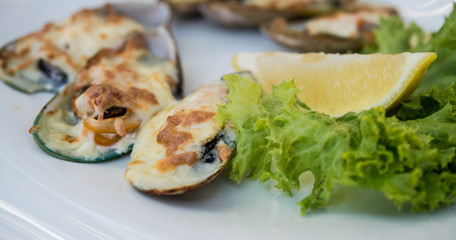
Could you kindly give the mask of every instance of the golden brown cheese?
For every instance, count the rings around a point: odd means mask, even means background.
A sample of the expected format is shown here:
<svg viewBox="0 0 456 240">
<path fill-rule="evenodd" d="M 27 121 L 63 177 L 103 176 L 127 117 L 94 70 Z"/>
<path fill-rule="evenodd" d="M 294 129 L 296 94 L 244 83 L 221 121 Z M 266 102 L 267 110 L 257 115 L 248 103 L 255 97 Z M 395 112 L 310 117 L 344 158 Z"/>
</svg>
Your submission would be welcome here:
<svg viewBox="0 0 456 240">
<path fill-rule="evenodd" d="M 156 168 L 159 171 L 164 173 L 176 168 L 177 167 L 184 164 L 191 166 L 195 164 L 196 161 L 198 156 L 196 152 L 187 152 L 180 154 L 171 156 L 161 160 L 157 162 L 158 163 L 152 167 Z"/>
<path fill-rule="evenodd" d="M 191 133 L 179 131 L 177 130 L 179 126 L 183 127 L 187 127 L 191 125 L 203 123 L 204 122 L 215 116 L 214 112 L 197 111 L 193 111 L 187 114 L 177 113 L 176 115 L 168 117 L 164 128 L 158 133 L 157 138 L 157 143 L 161 144 L 167 148 L 167 154 L 172 154 L 180 148 L 178 147 L 190 141 L 194 139 Z"/>
<path fill-rule="evenodd" d="M 124 177 L 134 186 L 143 191 L 148 191 L 158 194 L 178 194 L 201 185 L 211 180 L 222 170 L 232 153 L 235 140 L 235 128 L 228 124 L 226 129 L 220 129 L 214 118 L 217 112 L 217 105 L 225 105 L 224 97 L 227 93 L 227 89 L 223 82 L 202 87 L 179 103 L 171 105 L 149 121 L 139 130 L 136 142 L 132 152 L 131 159 Z"/>
</svg>

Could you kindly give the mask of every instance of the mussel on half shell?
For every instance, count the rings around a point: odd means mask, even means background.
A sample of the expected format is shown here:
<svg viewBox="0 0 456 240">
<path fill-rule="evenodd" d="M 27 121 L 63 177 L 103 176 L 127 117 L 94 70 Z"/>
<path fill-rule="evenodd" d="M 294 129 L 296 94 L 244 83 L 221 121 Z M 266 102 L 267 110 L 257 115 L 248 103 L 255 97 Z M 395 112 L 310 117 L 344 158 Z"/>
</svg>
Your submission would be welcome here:
<svg viewBox="0 0 456 240">
<path fill-rule="evenodd" d="M 176 47 L 168 28 L 168 21 L 140 32 L 131 33 L 118 48 L 107 48 L 100 51 L 88 60 L 84 68 L 77 74 L 75 82 L 69 84 L 52 99 L 41 111 L 38 115 L 31 130 L 34 138 L 40 147 L 55 157 L 70 161 L 83 162 L 97 162 L 110 159 L 125 153 L 131 149 L 134 142 L 137 130 L 143 123 L 170 103 L 175 101 L 175 96 L 181 94 L 180 85 L 181 85 L 179 63 Z M 170 8 L 164 8 L 166 12 L 159 15 L 170 14 Z"/>
<path fill-rule="evenodd" d="M 280 44 L 300 52 L 316 52 L 339 53 L 344 53 L 348 51 L 355 52 L 359 51 L 363 46 L 375 43 L 373 30 L 379 26 L 381 18 L 393 15 L 397 15 L 397 11 L 393 7 L 367 6 L 358 6 L 358 7 L 340 11 L 334 14 L 315 17 L 307 20 L 289 21 L 283 18 L 277 18 L 269 22 L 264 23 L 260 26 L 260 30 L 271 39 Z"/>
<path fill-rule="evenodd" d="M 219 83 L 202 86 L 179 103 L 169 105 L 166 109 L 152 118 L 139 130 L 136 143 L 131 154 L 131 159 L 125 173 L 125 179 L 139 190 L 159 195 L 170 195 L 181 194 L 205 185 L 216 177 L 226 165 L 235 150 L 236 142 L 236 131 L 234 126 L 227 121 L 221 129 L 213 117 L 217 114 L 217 105 L 224 105 L 226 101 L 225 96 L 229 91 L 221 80 Z"/>
<path fill-rule="evenodd" d="M 110 4 L 94 9 L 84 9 L 77 12 L 68 18 L 58 22 L 46 24 L 42 29 L 13 41 L 0 48 L 0 79 L 13 88 L 26 93 L 33 93 L 39 91 L 49 91 L 56 92 L 69 83 L 75 80 L 77 72 L 85 66 L 86 61 L 101 49 L 110 47 L 116 48 L 128 34 L 138 31 L 142 31 L 146 27 L 154 26 L 163 22 L 163 17 L 170 17 L 170 14 L 163 14 L 166 4 L 157 3 L 155 4 Z"/>
</svg>

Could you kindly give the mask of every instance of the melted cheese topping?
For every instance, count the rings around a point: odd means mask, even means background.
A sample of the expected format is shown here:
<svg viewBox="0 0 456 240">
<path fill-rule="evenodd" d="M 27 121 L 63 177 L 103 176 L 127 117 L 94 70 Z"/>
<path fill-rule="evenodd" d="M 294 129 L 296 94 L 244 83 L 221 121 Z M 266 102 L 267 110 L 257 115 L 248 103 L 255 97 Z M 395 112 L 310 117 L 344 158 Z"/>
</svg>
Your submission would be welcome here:
<svg viewBox="0 0 456 240">
<path fill-rule="evenodd" d="M 367 25 L 374 26 L 378 26 L 380 23 L 380 18 L 389 16 L 390 13 L 383 11 L 369 11 L 359 11 L 354 13 L 342 12 L 330 16 L 324 17 L 319 17 L 312 20 L 308 21 L 307 26 L 307 33 L 310 35 L 314 35 L 325 34 L 339 37 L 349 39 L 358 39 L 362 37 L 363 27 Z M 371 31 L 371 27 L 366 30 Z"/>
<path fill-rule="evenodd" d="M 65 155 L 82 159 L 95 159 L 100 156 L 111 152 L 120 154 L 126 152 L 134 141 L 137 131 L 126 132 L 124 128 L 123 135 L 115 144 L 108 146 L 100 146 L 94 142 L 95 134 L 84 127 L 84 120 L 102 112 L 114 104 L 121 107 L 127 107 L 137 117 L 142 121 L 148 120 L 152 116 L 162 109 L 170 102 L 174 101 L 169 82 L 171 77 L 174 82 L 178 75 L 175 61 L 160 60 L 151 55 L 145 45 L 135 44 L 141 35 L 133 35 L 121 49 L 104 51 L 90 60 L 88 66 L 79 74 L 75 89 L 84 86 L 90 86 L 75 102 L 75 109 L 82 119 L 77 119 L 74 115 L 70 97 L 76 92 L 71 92 L 72 87 L 68 87 L 60 97 L 64 99 L 51 102 L 42 116 L 42 120 L 37 128 L 37 134 L 46 144 L 47 148 Z M 104 102 L 108 103 L 98 108 L 93 106 Z M 107 89 L 111 91 L 103 91 Z M 116 123 L 116 131 L 118 127 Z"/>
<path fill-rule="evenodd" d="M 223 167 L 231 154 L 234 141 L 234 128 L 228 128 L 223 131 L 219 128 L 213 116 L 217 113 L 217 105 L 225 105 L 224 97 L 227 93 L 227 89 L 223 83 L 218 83 L 202 87 L 179 103 L 174 104 L 168 107 L 144 125 L 138 133 L 137 140 L 131 155 L 131 160 L 125 174 L 126 180 L 139 189 L 145 191 L 151 191 L 158 194 L 175 194 L 184 192 L 189 189 L 213 178 Z M 215 158 L 210 160 L 204 160 L 210 153 Z M 214 141 L 212 147 L 207 147 L 211 141 Z"/>
<path fill-rule="evenodd" d="M 0 56 L 0 66 L 7 75 L 20 77 L 36 81 L 40 80 L 40 74 L 36 69 L 36 60 L 42 59 L 65 72 L 69 75 L 69 80 L 73 79 L 77 71 L 83 67 L 86 61 L 96 53 L 99 49 L 113 45 L 120 39 L 135 31 L 142 31 L 143 27 L 138 23 L 126 17 L 121 16 L 112 11 L 107 5 L 104 8 L 91 10 L 87 9 L 81 10 L 70 17 L 58 23 L 50 23 L 46 25 L 39 31 L 26 36 L 18 40 L 12 45 L 7 48 Z"/>
</svg>

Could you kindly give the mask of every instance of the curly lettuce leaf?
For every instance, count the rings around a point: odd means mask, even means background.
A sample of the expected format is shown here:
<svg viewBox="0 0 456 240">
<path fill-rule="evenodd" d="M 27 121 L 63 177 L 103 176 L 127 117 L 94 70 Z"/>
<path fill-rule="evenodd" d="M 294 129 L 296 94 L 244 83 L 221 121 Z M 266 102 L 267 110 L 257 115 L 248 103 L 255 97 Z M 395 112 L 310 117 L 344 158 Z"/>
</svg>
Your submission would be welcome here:
<svg viewBox="0 0 456 240">
<path fill-rule="evenodd" d="M 456 104 L 455 91 L 452 83 L 446 89 L 440 90 L 436 87 L 432 88 L 426 92 L 415 96 L 410 98 L 406 101 L 402 102 L 400 107 L 388 113 L 390 116 L 393 115 L 400 119 L 404 120 L 408 120 L 417 119 L 423 118 L 432 114 L 439 110 L 449 103 Z"/>
<path fill-rule="evenodd" d="M 265 154 L 268 147 L 262 144 L 264 139 L 267 135 L 267 128 L 261 124 L 267 119 L 267 113 L 265 109 L 261 108 L 258 104 L 262 91 L 261 85 L 250 84 L 242 85 L 233 84 L 229 82 L 227 84 L 231 93 L 226 97 L 230 103 L 239 101 L 238 96 L 242 96 L 244 103 L 240 106 L 227 105 L 223 107 L 219 107 L 216 118 L 219 125 L 223 125 L 226 119 L 230 119 L 237 128 L 237 140 L 236 155 L 238 159 L 245 155 L 250 157 L 239 161 L 230 161 L 229 165 L 232 169 L 230 174 L 230 178 L 240 183 L 246 172 L 251 169 L 249 177 L 256 180 L 260 175 L 270 171 L 270 164 L 268 164 L 269 157 Z M 236 113 L 236 117 L 232 119 L 232 113 Z M 261 162 L 256 160 L 261 158 Z M 228 80 L 231 77 L 227 76 Z"/>
<path fill-rule="evenodd" d="M 221 126 L 228 118 L 236 125 L 238 142 L 237 153 L 231 161 L 231 178 L 240 182 L 245 175 L 251 179 L 259 179 L 260 181 L 275 180 L 276 187 L 289 194 L 295 189 L 299 189 L 299 177 L 303 172 L 310 171 L 314 174 L 315 181 L 312 193 L 300 202 L 302 213 L 328 204 L 335 186 L 340 185 L 354 186 L 381 191 L 400 208 L 405 203 L 409 203 L 414 211 L 424 211 L 451 204 L 456 198 L 456 136 L 456 105 L 449 103 L 431 115 L 418 120 L 402 121 L 394 117 L 387 117 L 383 109 L 373 109 L 356 114 L 351 113 L 339 118 L 332 118 L 327 115 L 311 110 L 295 96 L 298 91 L 293 82 L 285 82 L 274 87 L 272 95 L 261 92 L 261 85 L 237 75 L 224 75 L 229 88 L 228 103 L 224 106 L 219 106 L 219 113 L 216 118 Z"/>
</svg>

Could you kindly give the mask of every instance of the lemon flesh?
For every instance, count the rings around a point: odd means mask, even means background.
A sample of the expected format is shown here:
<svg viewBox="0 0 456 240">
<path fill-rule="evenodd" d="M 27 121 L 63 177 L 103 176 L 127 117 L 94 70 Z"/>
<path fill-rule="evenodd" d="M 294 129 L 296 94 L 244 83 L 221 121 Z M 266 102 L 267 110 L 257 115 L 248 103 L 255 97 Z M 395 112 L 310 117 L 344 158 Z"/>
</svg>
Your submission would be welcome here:
<svg viewBox="0 0 456 240">
<path fill-rule="evenodd" d="M 262 84 L 264 91 L 271 94 L 273 86 L 283 81 L 289 81 L 294 79 L 295 83 L 302 90 L 298 94 L 298 98 L 305 103 L 312 109 L 334 116 L 339 116 L 351 111 L 356 112 L 379 106 L 389 109 L 395 106 L 406 98 L 416 89 L 428 67 L 437 57 L 435 53 L 403 53 L 394 55 L 384 54 L 372 54 L 368 55 L 354 54 L 341 55 L 337 54 L 311 53 L 305 54 L 274 52 L 252 54 L 248 53 L 237 54 L 233 59 L 233 66 L 238 71 L 248 71 L 252 73 L 256 81 Z"/>
</svg>

